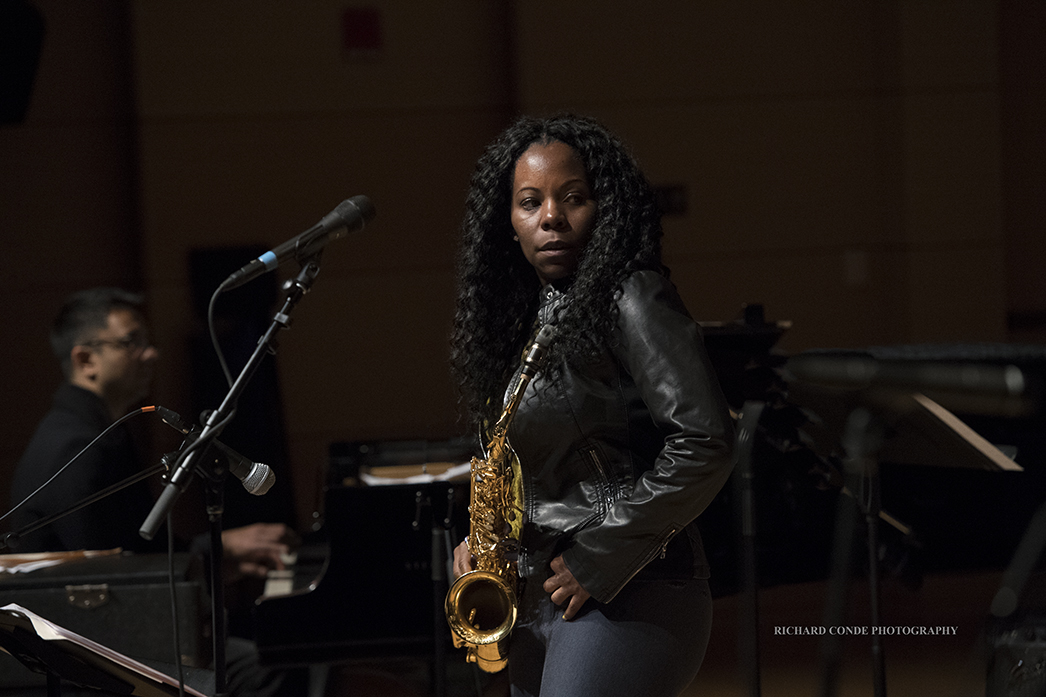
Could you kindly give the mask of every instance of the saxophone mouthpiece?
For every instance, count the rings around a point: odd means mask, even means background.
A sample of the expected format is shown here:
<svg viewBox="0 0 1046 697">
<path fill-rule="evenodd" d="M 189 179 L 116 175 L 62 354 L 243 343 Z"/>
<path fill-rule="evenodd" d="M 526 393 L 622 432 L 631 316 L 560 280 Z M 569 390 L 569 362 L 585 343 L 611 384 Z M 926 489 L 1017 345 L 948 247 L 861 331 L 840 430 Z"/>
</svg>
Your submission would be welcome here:
<svg viewBox="0 0 1046 697">
<path fill-rule="evenodd" d="M 544 349 L 547 349 L 553 338 L 555 333 L 555 327 L 550 323 L 543 325 L 535 339 L 535 343 Z"/>
<path fill-rule="evenodd" d="M 549 345 L 553 339 L 555 334 L 555 329 L 551 323 L 547 323 L 541 327 L 534 341 L 528 351 L 524 363 L 523 373 L 528 379 L 533 377 L 542 364 Z"/>
</svg>

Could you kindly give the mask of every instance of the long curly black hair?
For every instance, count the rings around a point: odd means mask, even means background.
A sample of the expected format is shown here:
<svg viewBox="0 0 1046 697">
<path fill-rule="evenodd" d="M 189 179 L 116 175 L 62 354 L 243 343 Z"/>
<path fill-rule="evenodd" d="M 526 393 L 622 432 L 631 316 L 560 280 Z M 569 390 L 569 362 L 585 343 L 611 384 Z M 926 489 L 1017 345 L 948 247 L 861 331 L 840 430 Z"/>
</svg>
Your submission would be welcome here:
<svg viewBox="0 0 1046 697">
<path fill-rule="evenodd" d="M 531 145 L 559 141 L 574 148 L 585 168 L 597 207 L 592 231 L 568 290 L 569 298 L 557 319 L 557 334 L 547 364 L 554 375 L 562 361 L 575 366 L 593 359 L 609 344 L 616 320 L 615 294 L 628 274 L 643 267 L 667 273 L 661 262 L 661 217 L 651 186 L 622 142 L 594 119 L 564 113 L 550 118 L 521 117 L 497 138 L 479 159 L 470 183 L 462 229 L 456 312 L 451 337 L 451 366 L 469 417 L 475 424 L 496 419 L 500 412 L 501 396 L 529 338 L 536 313 L 539 280 L 515 240 L 510 218 L 512 184 L 517 161 Z"/>
</svg>

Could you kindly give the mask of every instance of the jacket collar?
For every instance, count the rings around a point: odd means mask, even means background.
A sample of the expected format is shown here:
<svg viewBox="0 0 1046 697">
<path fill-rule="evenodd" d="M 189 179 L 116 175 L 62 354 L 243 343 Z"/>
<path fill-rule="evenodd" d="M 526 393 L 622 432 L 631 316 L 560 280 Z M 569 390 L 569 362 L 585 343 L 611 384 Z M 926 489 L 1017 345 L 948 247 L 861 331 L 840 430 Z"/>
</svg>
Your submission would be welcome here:
<svg viewBox="0 0 1046 697">
<path fill-rule="evenodd" d="M 538 326 L 546 324 L 554 320 L 557 312 L 561 307 L 567 295 L 571 279 L 565 279 L 562 281 L 555 281 L 548 284 L 541 288 L 539 293 L 538 308 Z"/>
</svg>

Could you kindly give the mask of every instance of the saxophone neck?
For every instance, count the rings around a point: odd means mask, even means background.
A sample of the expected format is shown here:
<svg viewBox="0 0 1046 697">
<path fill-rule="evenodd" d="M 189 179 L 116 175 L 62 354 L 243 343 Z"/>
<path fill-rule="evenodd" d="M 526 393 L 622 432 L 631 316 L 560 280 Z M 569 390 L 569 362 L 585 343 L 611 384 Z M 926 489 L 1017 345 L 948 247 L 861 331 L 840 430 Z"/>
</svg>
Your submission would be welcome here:
<svg viewBox="0 0 1046 697">
<path fill-rule="evenodd" d="M 520 403 L 528 385 L 531 380 L 541 368 L 545 360 L 548 346 L 553 337 L 554 331 L 552 325 L 546 324 L 540 330 L 535 340 L 530 346 L 527 351 L 522 369 L 510 395 L 508 402 L 498 420 L 491 429 L 491 438 L 487 447 L 488 457 L 494 457 L 495 451 L 501 451 L 507 447 L 507 434 L 509 426 Z"/>
<path fill-rule="evenodd" d="M 550 324 L 545 324 L 541 328 L 532 344 L 527 349 L 519 375 L 503 414 L 497 425 L 504 423 L 507 431 L 507 423 L 511 418 L 522 399 L 529 383 L 542 368 L 547 358 L 547 351 L 554 335 L 554 327 Z"/>
</svg>

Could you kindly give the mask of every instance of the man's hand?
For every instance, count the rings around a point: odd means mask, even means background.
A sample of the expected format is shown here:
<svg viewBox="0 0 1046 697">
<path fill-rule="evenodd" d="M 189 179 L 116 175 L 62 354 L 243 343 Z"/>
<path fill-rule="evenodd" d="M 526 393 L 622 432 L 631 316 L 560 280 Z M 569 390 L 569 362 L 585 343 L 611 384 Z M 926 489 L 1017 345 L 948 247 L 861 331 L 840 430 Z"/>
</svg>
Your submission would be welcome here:
<svg viewBox="0 0 1046 697">
<path fill-rule="evenodd" d="M 222 542 L 224 550 L 224 559 L 232 574 L 238 577 L 246 576 L 263 577 L 271 570 L 285 568 L 283 557 L 298 547 L 300 540 L 293 530 L 280 523 L 258 523 L 248 526 L 222 531 Z"/>
<path fill-rule="evenodd" d="M 591 596 L 573 576 L 560 555 L 551 561 L 551 569 L 554 574 L 543 583 L 543 589 L 551 595 L 552 602 L 558 606 L 568 603 L 563 615 L 564 620 L 571 620 Z"/>
</svg>

